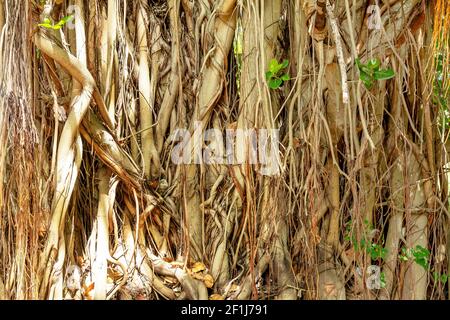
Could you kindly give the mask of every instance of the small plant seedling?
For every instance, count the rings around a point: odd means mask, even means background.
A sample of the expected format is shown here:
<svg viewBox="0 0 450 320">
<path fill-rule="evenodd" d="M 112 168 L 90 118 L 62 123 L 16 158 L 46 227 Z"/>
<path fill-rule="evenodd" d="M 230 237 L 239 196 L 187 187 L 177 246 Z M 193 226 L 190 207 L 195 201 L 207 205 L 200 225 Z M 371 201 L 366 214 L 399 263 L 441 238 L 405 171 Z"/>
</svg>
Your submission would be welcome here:
<svg viewBox="0 0 450 320">
<path fill-rule="evenodd" d="M 443 54 L 438 54 L 436 61 L 436 70 L 435 79 L 433 87 L 433 95 L 432 99 L 434 104 L 439 107 L 441 111 L 441 115 L 443 118 L 443 123 L 444 129 L 450 129 L 450 120 L 448 103 L 450 95 L 450 87 L 445 84 L 444 71 L 443 67 L 444 65 L 444 58 Z"/>
<path fill-rule="evenodd" d="M 414 256 L 414 261 L 421 266 L 426 270 L 428 270 L 429 266 L 428 267 L 429 262 L 430 252 L 429 250 L 419 245 L 418 244 L 412 252 L 413 258 Z"/>
<path fill-rule="evenodd" d="M 430 269 L 429 268 L 429 263 L 430 251 L 427 249 L 419 245 L 418 245 L 414 248 L 410 248 L 408 249 L 404 247 L 402 248 L 401 253 L 399 257 L 400 260 L 405 262 L 411 259 L 413 259 L 415 263 L 416 263 L 421 266 L 426 270 Z"/>
<path fill-rule="evenodd" d="M 243 43 L 243 33 L 241 25 L 240 26 L 239 22 L 236 28 L 236 36 L 234 37 L 233 44 L 234 53 L 236 64 L 237 69 L 236 72 L 236 84 L 238 89 L 237 92 L 239 96 L 240 90 L 241 73 L 242 65 Z"/>
<path fill-rule="evenodd" d="M 370 255 L 372 261 L 379 260 L 379 259 L 384 260 L 386 256 L 387 252 L 387 248 L 384 248 L 382 244 L 372 242 L 367 239 L 369 235 L 375 230 L 366 219 L 364 222 L 365 228 L 364 233 L 364 237 L 358 242 L 355 235 L 352 235 L 350 229 L 351 221 L 347 224 L 346 233 L 344 238 L 346 241 L 350 241 L 353 245 L 355 251 L 363 250 Z"/>
<path fill-rule="evenodd" d="M 289 66 L 289 60 L 283 60 L 283 62 L 279 63 L 276 59 L 272 59 L 269 65 L 269 69 L 266 73 L 266 79 L 270 88 L 272 89 L 276 89 L 282 86 L 284 82 L 289 81 L 290 79 L 289 75 L 285 73 L 281 72 Z"/>
<path fill-rule="evenodd" d="M 380 275 L 380 286 L 381 288 L 385 288 L 386 287 L 385 272 L 381 272 Z"/>
<path fill-rule="evenodd" d="M 70 16 L 66 16 L 60 20 L 60 21 L 55 24 L 52 24 L 51 20 L 49 18 L 45 18 L 43 22 L 37 25 L 48 29 L 58 30 L 62 28 L 65 24 L 73 19 L 73 15 L 68 15 Z"/>
<path fill-rule="evenodd" d="M 359 59 L 356 59 L 356 64 L 359 70 L 360 79 L 364 84 L 366 88 L 370 90 L 373 86 L 374 82 L 377 80 L 385 80 L 393 78 L 396 75 L 392 69 L 380 69 L 381 63 L 379 59 L 370 59 L 367 64 L 363 64 Z"/>
<path fill-rule="evenodd" d="M 384 260 L 386 256 L 387 250 L 382 245 L 374 243 L 370 243 L 366 248 L 367 253 L 369 253 L 371 257 L 372 260 L 376 260 L 380 259 Z"/>
<path fill-rule="evenodd" d="M 408 249 L 404 247 L 401 250 L 401 254 L 399 256 L 399 260 L 403 262 L 405 262 L 409 260 L 410 254 Z"/>
<path fill-rule="evenodd" d="M 448 275 L 444 273 L 445 274 L 440 274 L 437 272 L 436 272 L 433 273 L 435 283 L 439 282 L 443 285 L 445 285 L 447 282 L 449 278 L 449 276 Z"/>
</svg>

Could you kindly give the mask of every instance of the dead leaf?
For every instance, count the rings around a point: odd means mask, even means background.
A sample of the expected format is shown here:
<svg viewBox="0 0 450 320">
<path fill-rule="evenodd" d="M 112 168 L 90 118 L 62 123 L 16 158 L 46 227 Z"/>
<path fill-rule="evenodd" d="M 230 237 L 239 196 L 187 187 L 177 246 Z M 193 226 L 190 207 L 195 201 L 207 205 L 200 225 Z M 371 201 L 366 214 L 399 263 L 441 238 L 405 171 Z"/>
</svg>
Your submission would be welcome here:
<svg viewBox="0 0 450 320">
<path fill-rule="evenodd" d="M 233 283 L 230 288 L 229 291 L 230 292 L 234 292 L 238 290 L 239 289 L 238 285 L 237 285 Z"/>
<path fill-rule="evenodd" d="M 192 265 L 191 270 L 194 273 L 196 273 L 206 270 L 206 266 L 201 262 L 196 262 Z"/>
<path fill-rule="evenodd" d="M 159 184 L 159 180 L 152 180 L 149 184 L 152 189 L 157 189 L 157 188 Z"/>
<path fill-rule="evenodd" d="M 205 277 L 202 273 L 191 273 L 192 278 L 203 281 Z"/>
<path fill-rule="evenodd" d="M 208 288 L 212 288 L 214 284 L 214 279 L 210 274 L 206 274 L 208 275 L 205 275 L 203 280 L 205 284 L 206 287 Z"/>
<path fill-rule="evenodd" d="M 108 268 L 108 277 L 109 277 L 114 281 L 116 281 L 123 277 L 123 274 L 120 272 L 112 268 Z"/>
<path fill-rule="evenodd" d="M 209 300 L 224 300 L 224 297 L 222 295 L 218 294 L 212 294 L 209 298 Z"/>
<path fill-rule="evenodd" d="M 81 256 L 77 256 L 77 263 L 79 266 L 83 266 L 84 262 L 84 258 Z"/>
<path fill-rule="evenodd" d="M 95 285 L 95 283 L 93 282 L 87 286 L 86 284 L 83 284 L 84 294 L 87 300 L 93 300 L 93 298 L 90 294 L 90 292 L 94 289 Z"/>
</svg>

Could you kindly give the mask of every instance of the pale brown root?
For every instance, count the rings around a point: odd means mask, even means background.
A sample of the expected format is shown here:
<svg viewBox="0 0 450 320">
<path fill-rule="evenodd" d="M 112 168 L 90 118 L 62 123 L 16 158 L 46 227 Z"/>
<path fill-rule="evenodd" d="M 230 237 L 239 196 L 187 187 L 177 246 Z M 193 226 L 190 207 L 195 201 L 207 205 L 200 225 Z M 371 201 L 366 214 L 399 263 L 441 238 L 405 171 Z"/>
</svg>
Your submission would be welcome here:
<svg viewBox="0 0 450 320">
<path fill-rule="evenodd" d="M 97 228 L 96 251 L 96 255 L 90 258 L 93 262 L 93 277 L 95 286 L 94 289 L 95 290 L 94 299 L 98 300 L 102 300 L 106 299 L 107 287 L 106 289 L 107 275 L 107 258 L 109 255 L 109 242 L 108 213 L 111 209 L 109 207 L 110 203 L 108 198 L 109 194 L 109 185 L 111 174 L 108 169 L 103 168 L 98 171 L 98 178 L 99 183 L 98 187 L 99 195 L 97 215 Z"/>
<path fill-rule="evenodd" d="M 154 157 L 156 150 L 153 131 L 152 98 L 150 78 L 148 59 L 148 52 L 147 27 L 144 21 L 148 20 L 145 8 L 141 2 L 137 15 L 137 33 L 138 43 L 139 65 L 139 87 L 140 125 L 142 149 L 142 157 L 143 171 L 146 178 L 150 178 L 151 172 L 151 162 L 157 160 L 156 165 L 159 165 L 159 160 L 154 159 Z"/>
<path fill-rule="evenodd" d="M 28 1 L 0 0 L 0 299 L 231 299 L 446 299 L 450 241 L 448 204 L 449 134 L 447 108 L 448 43 L 450 7 L 449 1 L 390 0 L 380 4 L 381 22 L 372 10 L 376 1 L 286 0 L 242 1 L 231 0 L 91 1 Z M 228 130 L 241 129 L 259 139 L 268 130 L 277 130 L 275 146 L 254 145 L 246 138 L 225 141 Z M 198 138 L 182 149 L 191 156 L 191 162 L 173 163 L 180 144 L 172 138 L 179 128 Z M 391 79 L 379 80 L 380 72 L 369 82 L 357 61 L 395 73 Z M 213 164 L 195 163 L 210 152 L 223 162 Z M 60 19 L 73 13 L 74 19 L 54 28 Z M 424 247 L 422 261 L 410 254 Z M 235 163 L 224 146 L 231 141 Z M 442 76 L 436 65 L 442 55 Z M 261 153 L 271 153 L 267 164 Z M 379 273 L 374 282 L 373 266 Z"/>
<path fill-rule="evenodd" d="M 414 157 L 410 157 L 407 161 L 408 165 L 405 174 L 408 178 L 408 186 L 405 191 L 410 194 L 407 194 L 408 204 L 406 207 L 406 247 L 415 250 L 419 247 L 428 248 L 428 220 L 427 215 L 421 212 L 426 204 L 425 194 L 423 185 L 420 179 L 420 170 L 418 160 Z M 428 277 L 427 266 L 423 266 L 413 261 L 408 261 L 405 267 L 406 269 L 404 276 L 403 288 L 401 298 L 405 300 L 425 300 L 427 287 Z"/>
<path fill-rule="evenodd" d="M 387 252 L 386 257 L 386 261 L 383 267 L 383 271 L 385 275 L 385 287 L 381 292 L 380 299 L 390 299 L 392 291 L 393 290 L 400 243 L 400 239 L 402 238 L 403 214 L 398 208 L 402 208 L 403 204 L 404 193 L 401 188 L 404 184 L 403 174 L 400 169 L 402 164 L 398 160 L 393 169 L 391 180 L 391 188 L 394 192 L 391 196 L 392 206 L 398 210 L 393 211 L 389 220 L 389 226 L 386 241 L 386 246 Z"/>
<path fill-rule="evenodd" d="M 94 149 L 98 155 L 110 169 L 114 171 L 123 181 L 127 185 L 131 186 L 139 190 L 142 187 L 141 182 L 141 175 L 137 166 L 131 158 L 116 141 L 114 137 L 93 112 L 89 112 L 88 116 L 84 119 L 82 128 L 80 126 L 80 131 L 83 137 Z"/>
<path fill-rule="evenodd" d="M 217 12 L 217 16 L 214 21 L 214 50 L 212 55 L 206 55 L 204 63 L 205 67 L 202 71 L 202 80 L 199 87 L 198 102 L 194 111 L 194 117 L 191 127 L 193 133 L 194 121 L 201 121 L 200 131 L 205 128 L 211 116 L 213 107 L 215 106 L 222 93 L 225 83 L 223 76 L 223 71 L 226 65 L 226 58 L 231 48 L 236 24 L 235 0 L 225 0 L 216 8 Z M 190 241 L 193 247 L 191 254 L 194 259 L 198 259 L 202 254 L 203 241 L 202 236 L 203 214 L 200 208 L 200 203 L 197 178 L 198 180 L 196 165 L 188 165 L 186 168 L 186 176 L 184 186 L 185 193 L 184 196 L 187 200 L 184 206 L 187 224 L 187 229 Z M 196 145 L 192 145 L 192 151 L 196 149 Z"/>
<path fill-rule="evenodd" d="M 171 0 L 169 1 L 170 19 L 170 25 L 172 34 L 173 42 L 171 53 L 171 69 L 169 77 L 168 87 L 165 93 L 158 115 L 158 122 L 156 126 L 156 144 L 158 153 L 161 153 L 164 139 L 172 111 L 175 105 L 176 100 L 180 87 L 180 76 L 181 72 L 179 69 L 180 47 L 179 20 L 179 1 Z M 156 86 L 158 77 L 159 61 L 159 54 L 152 55 L 152 68 L 153 74 L 152 83 L 152 87 L 156 92 Z M 159 29 L 159 25 L 157 25 L 158 31 Z M 154 100 L 154 95 L 153 97 L 152 103 Z"/>
<path fill-rule="evenodd" d="M 166 276 L 170 276 L 178 280 L 182 286 L 186 294 L 186 299 L 207 300 L 208 296 L 207 290 L 203 282 L 190 277 L 186 271 L 179 267 L 172 266 L 172 265 L 162 260 L 150 253 L 149 252 L 149 257 L 152 262 L 152 265 L 156 273 Z"/>
</svg>

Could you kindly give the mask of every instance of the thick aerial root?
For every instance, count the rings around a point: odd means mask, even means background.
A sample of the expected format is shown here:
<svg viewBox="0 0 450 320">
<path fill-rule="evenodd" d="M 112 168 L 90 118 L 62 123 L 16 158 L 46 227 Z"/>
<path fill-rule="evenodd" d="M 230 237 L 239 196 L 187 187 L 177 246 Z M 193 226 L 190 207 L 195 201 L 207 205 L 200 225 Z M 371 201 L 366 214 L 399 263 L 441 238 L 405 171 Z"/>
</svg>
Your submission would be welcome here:
<svg viewBox="0 0 450 320">
<path fill-rule="evenodd" d="M 156 156 L 156 149 L 154 141 L 152 117 L 153 99 L 151 98 L 152 94 L 150 91 L 151 87 L 148 60 L 148 54 L 147 27 L 144 22 L 146 18 L 146 12 L 145 7 L 140 3 L 137 15 L 137 31 L 139 60 L 139 91 L 141 134 L 142 148 L 142 156 L 143 170 L 146 178 L 150 178 L 151 168 L 151 164 L 152 158 L 156 165 L 159 165 L 159 159 L 154 159 Z"/>
<path fill-rule="evenodd" d="M 318 293 L 319 299 L 328 300 L 346 300 L 346 294 L 343 279 L 342 280 L 343 275 L 339 267 L 333 258 L 333 247 L 324 245 L 326 246 L 320 248 L 320 253 L 319 258 L 321 262 L 320 263 L 318 268 L 319 270 L 319 276 Z"/>
<path fill-rule="evenodd" d="M 107 166 L 120 177 L 125 185 L 132 187 L 138 190 L 142 189 L 142 181 L 140 172 L 133 160 L 123 149 L 115 139 L 113 134 L 104 126 L 96 115 L 92 112 L 88 112 L 88 116 L 84 120 L 80 131 L 84 139 L 91 145 L 98 155 Z"/>
<path fill-rule="evenodd" d="M 276 299 L 285 300 L 296 300 L 298 297 L 298 293 L 295 276 L 293 272 L 291 259 L 290 254 L 287 247 L 287 232 L 288 230 L 285 225 L 277 228 L 278 233 L 278 237 L 276 241 L 275 248 L 273 254 L 273 261 L 272 261 L 277 288 L 279 292 Z"/>
<path fill-rule="evenodd" d="M 44 249 L 41 254 L 39 262 L 39 269 L 42 276 L 40 286 L 40 296 L 42 297 L 46 295 L 48 285 L 52 286 L 54 281 L 60 281 L 60 279 L 56 279 L 51 276 L 62 277 L 62 268 L 64 260 L 64 256 L 65 244 L 63 235 L 64 229 L 64 225 L 63 220 L 69 204 L 69 200 L 73 190 L 81 163 L 82 155 L 82 145 L 81 138 L 78 137 L 72 147 L 62 160 L 66 162 L 57 161 L 60 165 L 57 172 L 57 183 L 55 195 L 53 202 L 52 219 L 50 224 L 48 238 Z M 58 255 L 59 264 L 54 267 L 55 261 Z M 62 297 L 62 293 L 57 292 L 58 297 Z"/>
<path fill-rule="evenodd" d="M 448 251 L 448 132 L 446 108 L 448 81 L 447 21 L 449 7 L 446 1 L 390 0 L 381 5 L 381 21 L 375 21 L 370 1 L 330 0 L 199 1 L 185 0 L 137 1 L 25 1 L 0 0 L 0 129 L 0 298 L 97 299 L 422 299 L 447 297 Z M 181 144 L 171 138 L 178 129 L 195 135 L 197 145 L 185 145 L 182 165 L 173 159 Z M 230 130 L 252 130 L 256 144 L 234 136 Z M 372 288 L 373 267 L 378 268 L 380 288 Z M 197 163 L 210 155 L 224 161 L 216 164 Z M 275 145 L 260 145 L 267 129 Z M 412 253 L 419 248 L 425 256 L 418 264 Z M 73 19 L 61 25 L 58 20 L 73 13 Z M 354 63 L 357 58 L 370 69 Z M 373 80 L 363 76 L 373 71 Z"/>
<path fill-rule="evenodd" d="M 107 265 L 107 258 L 109 255 L 109 227 L 108 229 L 109 222 L 108 216 L 111 211 L 112 214 L 112 208 L 109 208 L 110 202 L 108 198 L 109 192 L 109 185 L 111 174 L 107 169 L 103 168 L 98 171 L 98 175 L 99 187 L 98 185 L 99 196 L 97 218 L 96 220 L 97 224 L 96 255 L 90 259 L 93 261 L 93 270 L 92 270 L 95 287 L 94 299 L 99 300 L 104 300 L 106 297 Z"/>
<path fill-rule="evenodd" d="M 178 266 L 174 266 L 171 264 L 166 262 L 150 253 L 149 257 L 152 262 L 152 265 L 156 273 L 163 276 L 169 276 L 177 279 L 181 284 L 185 294 L 185 298 L 189 299 L 208 300 L 208 294 L 207 289 L 204 283 L 200 280 L 194 279 L 182 268 Z"/>
<path fill-rule="evenodd" d="M 246 300 L 250 299 L 253 291 L 253 284 L 259 281 L 261 277 L 266 270 L 270 262 L 271 258 L 269 254 L 264 254 L 260 259 L 255 269 L 255 276 L 254 280 L 252 274 L 247 275 L 244 279 L 241 286 L 238 289 L 233 297 L 239 300 Z"/>
<path fill-rule="evenodd" d="M 195 129 L 200 131 L 205 129 L 211 117 L 212 111 L 222 94 L 225 84 L 223 73 L 226 66 L 226 59 L 231 49 L 236 23 L 235 0 L 224 0 L 216 9 L 218 15 L 214 21 L 214 43 L 209 55 L 205 57 L 198 97 L 198 103 L 194 111 L 194 118 L 191 125 L 191 131 L 196 134 L 193 130 L 195 121 L 201 121 L 200 127 Z M 202 237 L 203 231 L 203 213 L 200 207 L 200 197 L 198 189 L 198 171 L 195 165 L 188 165 L 186 168 L 186 176 L 183 197 L 186 198 L 184 206 L 187 224 L 187 230 L 192 248 L 191 252 L 193 260 L 199 260 L 202 254 L 203 248 L 203 241 Z M 192 145 L 191 155 L 193 155 L 197 146 Z"/>
<path fill-rule="evenodd" d="M 428 219 L 426 214 L 421 212 L 426 204 L 425 192 L 423 184 L 420 178 L 420 172 L 419 163 L 413 155 L 408 161 L 407 171 L 405 173 L 408 178 L 409 187 L 405 190 L 410 192 L 407 196 L 409 207 L 406 206 L 408 214 L 406 216 L 406 241 L 405 245 L 408 250 L 420 248 L 428 248 Z M 428 258 L 425 267 L 412 261 L 407 263 L 404 278 L 403 288 L 401 298 L 405 300 L 425 300 L 426 296 L 428 277 L 427 271 L 428 265 Z"/>
<path fill-rule="evenodd" d="M 398 255 L 400 244 L 400 239 L 402 238 L 403 212 L 397 209 L 396 211 L 392 212 L 389 222 L 388 232 L 386 239 L 386 250 L 387 248 L 386 260 L 383 269 L 385 276 L 385 287 L 381 292 L 380 299 L 390 299 L 394 285 L 395 273 L 398 260 Z M 401 169 L 402 165 L 400 161 L 397 161 L 393 169 L 391 180 L 391 186 L 392 190 L 397 190 L 391 196 L 391 200 L 394 208 L 401 208 L 403 205 L 404 194 L 402 187 L 405 181 Z"/>
<path fill-rule="evenodd" d="M 52 218 L 49 230 L 49 237 L 44 250 L 41 255 L 39 270 L 45 271 L 44 276 L 50 273 L 53 266 L 48 260 L 51 251 L 55 250 L 59 251 L 59 238 L 60 233 L 64 231 L 63 222 L 69 203 L 70 198 L 77 176 L 82 156 L 82 149 L 81 140 L 78 136 L 79 127 L 83 118 L 90 104 L 92 93 L 94 92 L 95 84 L 92 77 L 79 61 L 79 60 L 59 47 L 45 36 L 40 33 L 36 33 L 34 40 L 37 47 L 44 53 L 56 61 L 68 71 L 78 82 L 82 84 L 83 88 L 79 96 L 74 97 L 71 106 L 71 111 L 68 116 L 60 137 L 57 153 L 56 176 L 56 183 L 55 194 L 52 207 Z M 45 294 L 48 279 L 44 278 L 40 288 L 40 295 Z"/>
</svg>

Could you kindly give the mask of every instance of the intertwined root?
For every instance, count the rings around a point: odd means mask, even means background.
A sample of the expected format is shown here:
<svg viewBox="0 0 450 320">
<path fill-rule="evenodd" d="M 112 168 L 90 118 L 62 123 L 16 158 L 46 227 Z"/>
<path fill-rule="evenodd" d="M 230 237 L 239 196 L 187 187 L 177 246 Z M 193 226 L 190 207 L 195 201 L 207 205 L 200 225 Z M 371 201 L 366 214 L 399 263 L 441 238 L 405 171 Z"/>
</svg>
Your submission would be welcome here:
<svg viewBox="0 0 450 320">
<path fill-rule="evenodd" d="M 301 0 L 219 1 L 164 0 L 158 1 L 46 1 L 45 5 L 7 0 L 0 2 L 0 298 L 83 299 L 352 299 L 420 299 L 445 297 L 444 284 L 430 276 L 448 273 L 447 233 L 446 125 L 436 93 L 444 94 L 449 82 L 436 82 L 437 56 L 444 57 L 442 76 L 447 80 L 448 24 L 449 5 L 444 1 L 388 1 L 378 8 L 382 20 L 374 20 L 371 3 L 364 1 Z M 249 140 L 237 138 L 226 156 L 235 163 L 173 163 L 173 156 L 180 144 L 172 139 L 179 128 L 195 138 L 198 133 L 212 128 L 218 136 L 231 130 L 251 131 L 259 139 L 267 129 L 277 144 L 266 146 L 272 162 L 253 164 Z M 365 87 L 361 71 L 353 66 L 356 58 L 365 63 L 379 61 L 383 69 L 393 69 L 394 79 L 374 81 L 372 88 Z M 285 78 L 277 88 L 270 85 L 268 67 L 286 59 Z M 196 142 L 183 150 L 190 158 L 221 144 L 211 140 Z M 47 18 L 54 24 L 72 8 L 74 19 L 59 29 L 35 25 Z M 403 253 L 417 248 L 426 250 L 425 267 Z M 369 287 L 372 270 L 378 270 L 377 288 Z"/>
</svg>

